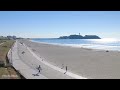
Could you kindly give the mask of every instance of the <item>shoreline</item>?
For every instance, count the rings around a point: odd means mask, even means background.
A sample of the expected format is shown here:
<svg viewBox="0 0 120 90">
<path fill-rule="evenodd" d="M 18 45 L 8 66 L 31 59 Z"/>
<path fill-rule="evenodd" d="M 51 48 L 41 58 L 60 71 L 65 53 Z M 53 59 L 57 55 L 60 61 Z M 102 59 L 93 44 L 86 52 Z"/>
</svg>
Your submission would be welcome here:
<svg viewBox="0 0 120 90">
<path fill-rule="evenodd" d="M 60 46 L 74 48 L 79 48 L 88 50 L 97 51 L 105 51 L 116 52 L 120 52 L 120 50 L 115 50 L 103 49 L 98 49 L 94 48 L 84 47 L 84 45 L 82 46 L 73 46 L 73 44 L 70 45 L 66 44 L 62 45 L 64 44 L 53 43 L 49 43 L 36 41 L 32 40 L 27 40 L 33 42 L 40 44 L 45 44 L 49 45 Z"/>
</svg>

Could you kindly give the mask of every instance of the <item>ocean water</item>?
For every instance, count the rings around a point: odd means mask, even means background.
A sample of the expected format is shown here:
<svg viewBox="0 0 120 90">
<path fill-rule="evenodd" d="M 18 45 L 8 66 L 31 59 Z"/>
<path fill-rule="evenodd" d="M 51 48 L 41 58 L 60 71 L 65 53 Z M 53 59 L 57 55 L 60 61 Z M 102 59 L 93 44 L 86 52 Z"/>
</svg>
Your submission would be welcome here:
<svg viewBox="0 0 120 90">
<path fill-rule="evenodd" d="M 62 39 L 48 38 L 36 38 L 38 39 L 33 39 L 30 41 L 45 43 L 57 45 L 68 46 L 80 48 L 82 48 L 80 47 L 94 49 L 101 50 L 107 50 L 120 51 L 120 40 L 118 39 L 109 38 L 99 39 Z"/>
</svg>

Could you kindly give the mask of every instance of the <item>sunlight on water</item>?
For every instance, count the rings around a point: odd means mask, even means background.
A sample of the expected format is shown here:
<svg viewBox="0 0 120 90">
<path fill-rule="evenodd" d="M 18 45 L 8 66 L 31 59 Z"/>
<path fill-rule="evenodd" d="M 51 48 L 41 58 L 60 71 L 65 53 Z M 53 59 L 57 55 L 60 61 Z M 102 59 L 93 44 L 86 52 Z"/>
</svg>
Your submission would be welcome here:
<svg viewBox="0 0 120 90">
<path fill-rule="evenodd" d="M 105 38 L 103 39 L 34 39 L 33 41 L 41 42 L 51 44 L 64 46 L 68 46 L 80 48 L 82 47 L 85 48 L 96 49 L 107 50 L 111 50 L 120 51 L 120 40 L 119 39 L 111 38 Z"/>
<path fill-rule="evenodd" d="M 96 39 L 92 40 L 91 41 L 98 43 L 111 43 L 118 42 L 118 39 L 112 38 L 103 38 L 105 39 L 100 39 L 94 40 Z"/>
</svg>

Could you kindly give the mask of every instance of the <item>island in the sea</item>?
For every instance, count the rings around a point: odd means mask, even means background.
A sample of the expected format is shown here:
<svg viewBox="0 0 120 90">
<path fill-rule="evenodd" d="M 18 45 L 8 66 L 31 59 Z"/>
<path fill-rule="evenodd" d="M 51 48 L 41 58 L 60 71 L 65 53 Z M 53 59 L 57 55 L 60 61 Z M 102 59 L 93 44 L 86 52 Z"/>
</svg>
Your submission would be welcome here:
<svg viewBox="0 0 120 90">
<path fill-rule="evenodd" d="M 101 39 L 99 36 L 95 35 L 86 35 L 84 36 L 80 35 L 80 32 L 79 35 L 73 34 L 75 35 L 64 36 L 60 36 L 59 39 Z"/>
</svg>

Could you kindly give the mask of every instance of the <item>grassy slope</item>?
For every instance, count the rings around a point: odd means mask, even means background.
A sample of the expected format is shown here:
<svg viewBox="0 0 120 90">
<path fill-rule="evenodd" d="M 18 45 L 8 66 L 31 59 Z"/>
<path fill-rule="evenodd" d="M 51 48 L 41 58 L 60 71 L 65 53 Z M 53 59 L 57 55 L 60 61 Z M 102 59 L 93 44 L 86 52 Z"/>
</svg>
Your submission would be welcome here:
<svg viewBox="0 0 120 90">
<path fill-rule="evenodd" d="M 5 62 L 6 66 L 8 63 L 8 62 L 6 58 L 6 56 L 9 50 L 13 44 L 15 42 L 12 40 L 4 40 L 7 41 L 3 43 L 5 44 L 0 45 L 0 60 Z M 6 75 L 11 75 L 15 78 L 15 79 L 19 79 L 20 78 L 17 74 L 15 70 L 11 67 L 4 67 L 0 68 L 0 78 L 4 78 L 2 77 Z M 19 77 L 14 77 L 15 76 L 17 75 Z M 2 42 L 1 39 L 0 42 Z M 12 79 L 13 79 L 13 78 L 12 77 Z"/>
</svg>

